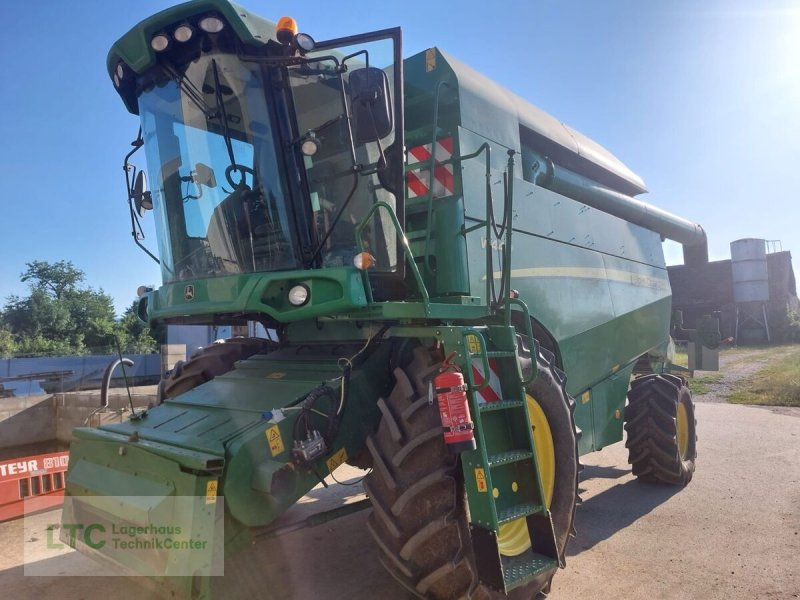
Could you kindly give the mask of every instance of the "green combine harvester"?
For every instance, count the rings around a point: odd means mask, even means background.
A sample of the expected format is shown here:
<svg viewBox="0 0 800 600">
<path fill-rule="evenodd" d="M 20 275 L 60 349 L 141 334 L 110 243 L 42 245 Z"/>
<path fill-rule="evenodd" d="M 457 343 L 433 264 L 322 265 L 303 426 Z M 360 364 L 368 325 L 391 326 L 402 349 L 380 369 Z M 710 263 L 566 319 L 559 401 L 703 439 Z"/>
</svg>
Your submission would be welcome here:
<svg viewBox="0 0 800 600">
<path fill-rule="evenodd" d="M 179 364 L 161 384 L 160 403 L 121 424 L 74 431 L 63 521 L 102 524 L 150 535 L 156 523 L 170 522 L 184 547 L 213 537 L 213 552 L 134 554 L 75 535 L 70 544 L 148 579 L 168 595 L 184 598 L 258 597 L 258 568 L 236 575 L 239 562 L 258 559 L 257 539 L 281 514 L 343 463 L 371 469 L 364 483 L 373 509 L 367 523 L 384 565 L 408 590 L 424 598 L 531 598 L 548 590 L 573 530 L 580 456 L 626 439 L 634 474 L 643 481 L 685 486 L 695 470 L 695 419 L 690 392 L 671 361 L 671 295 L 661 243 L 666 238 L 683 244 L 687 261 L 708 260 L 704 229 L 633 197 L 646 191 L 642 180 L 604 148 L 435 47 L 403 60 L 399 28 L 316 43 L 287 17 L 273 24 L 226 0 L 195 0 L 158 13 L 124 35 L 108 54 L 108 72 L 126 108 L 141 118 L 141 131 L 125 161 L 134 238 L 144 249 L 140 220 L 153 211 L 157 243 L 163 286 L 141 291 L 139 317 L 150 324 L 263 324 L 273 339 L 231 338 Z M 693 332 L 693 368 L 709 367 L 718 338 L 713 318 Z M 128 160 L 143 146 L 152 190 Z M 214 577 L 209 567 L 224 551 L 225 578 Z"/>
</svg>

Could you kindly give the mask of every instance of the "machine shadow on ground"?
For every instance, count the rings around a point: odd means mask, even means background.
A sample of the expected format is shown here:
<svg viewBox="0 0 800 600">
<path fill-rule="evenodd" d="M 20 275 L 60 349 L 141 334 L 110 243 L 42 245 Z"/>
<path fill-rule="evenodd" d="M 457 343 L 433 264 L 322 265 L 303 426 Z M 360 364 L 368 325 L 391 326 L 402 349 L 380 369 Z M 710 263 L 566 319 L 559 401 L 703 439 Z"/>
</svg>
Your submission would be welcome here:
<svg viewBox="0 0 800 600">
<path fill-rule="evenodd" d="M 576 507 L 575 528 L 578 534 L 567 547 L 567 556 L 575 556 L 610 538 L 616 533 L 640 519 L 681 491 L 682 487 L 647 484 L 634 479 L 622 484 L 618 484 L 586 499 Z M 610 467 L 599 467 L 587 466 L 582 473 L 578 492 L 582 492 L 580 484 L 588 479 L 597 478 L 615 479 L 629 474 L 629 471 Z"/>
</svg>

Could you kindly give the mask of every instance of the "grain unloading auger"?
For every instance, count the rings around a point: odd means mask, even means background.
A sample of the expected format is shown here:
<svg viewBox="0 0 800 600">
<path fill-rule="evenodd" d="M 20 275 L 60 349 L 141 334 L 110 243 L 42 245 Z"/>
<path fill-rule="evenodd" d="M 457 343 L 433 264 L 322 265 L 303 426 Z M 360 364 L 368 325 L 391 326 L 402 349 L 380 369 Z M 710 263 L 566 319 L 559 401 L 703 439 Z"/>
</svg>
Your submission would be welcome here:
<svg viewBox="0 0 800 600">
<path fill-rule="evenodd" d="M 634 473 L 642 479 L 685 485 L 694 471 L 696 421 L 685 380 L 670 373 L 670 290 L 661 246 L 662 237 L 683 242 L 688 256 L 703 260 L 706 236 L 700 227 L 632 197 L 645 191 L 643 182 L 608 151 L 435 48 L 402 61 L 398 28 L 317 43 L 286 18 L 276 26 L 225 0 L 195 0 L 147 18 L 119 40 L 108 55 L 108 71 L 127 109 L 141 118 L 141 133 L 126 160 L 134 238 L 141 246 L 140 219 L 152 208 L 164 285 L 141 295 L 139 317 L 152 324 L 243 324 L 255 321 L 276 332 L 277 341 L 234 337 L 179 365 L 162 384 L 162 402 L 130 421 L 74 433 L 64 521 L 141 528 L 143 539 L 156 521 L 181 528 L 176 540 L 208 540 L 215 551 L 132 555 L 94 538 L 70 540 L 76 546 L 133 571 L 150 570 L 151 580 L 184 597 L 210 597 L 221 578 L 209 577 L 209 566 L 223 548 L 227 575 L 223 596 L 229 597 L 256 575 L 230 577 L 242 555 L 236 550 L 344 462 L 373 468 L 365 483 L 373 507 L 367 522 L 380 550 L 381 562 L 413 593 L 430 598 L 532 596 L 546 590 L 559 567 L 573 526 L 580 455 L 622 440 L 625 423 Z M 147 192 L 127 159 L 144 146 L 153 192 Z M 694 337 L 708 347 L 716 343 L 712 325 Z"/>
</svg>

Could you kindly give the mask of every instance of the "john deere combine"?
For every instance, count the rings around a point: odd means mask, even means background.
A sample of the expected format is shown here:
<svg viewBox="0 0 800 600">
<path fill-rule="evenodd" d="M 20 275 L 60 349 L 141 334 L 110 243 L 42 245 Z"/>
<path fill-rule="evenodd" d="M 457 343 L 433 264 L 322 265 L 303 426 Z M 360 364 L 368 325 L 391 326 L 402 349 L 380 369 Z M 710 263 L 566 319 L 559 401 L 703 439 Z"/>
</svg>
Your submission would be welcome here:
<svg viewBox="0 0 800 600">
<path fill-rule="evenodd" d="M 163 286 L 142 292 L 138 316 L 151 324 L 242 324 L 257 321 L 276 333 L 273 340 L 234 337 L 180 364 L 162 384 L 162 403 L 122 424 L 76 430 L 68 476 L 66 521 L 132 525 L 144 537 L 156 519 L 176 522 L 186 543 L 211 534 L 215 552 L 225 549 L 225 569 L 234 569 L 240 547 L 344 462 L 372 468 L 364 483 L 373 507 L 368 523 L 384 565 L 406 588 L 425 598 L 529 598 L 548 590 L 572 531 L 580 456 L 626 438 L 634 474 L 644 481 L 686 485 L 694 473 L 695 419 L 685 380 L 670 373 L 671 297 L 661 244 L 664 237 L 683 243 L 689 260 L 704 260 L 706 241 L 701 227 L 634 198 L 646 190 L 641 179 L 599 145 L 436 48 L 402 60 L 399 28 L 316 43 L 287 17 L 274 24 L 224 0 L 196 0 L 162 12 L 138 24 L 112 47 L 106 66 L 125 107 L 141 119 L 141 132 L 126 160 L 134 239 L 143 246 L 139 219 L 154 218 Z M 232 597 L 236 579 L 215 595 L 209 555 L 191 560 L 169 552 L 134 561 L 124 551 L 78 538 L 70 543 L 134 571 L 151 567 L 153 582 L 183 598 Z M 127 159 L 143 146 L 153 191 L 148 192 Z M 695 334 L 698 361 L 715 341 L 713 325 Z M 178 497 L 201 499 L 187 508 Z M 211 533 L 224 521 L 224 536 Z"/>
</svg>

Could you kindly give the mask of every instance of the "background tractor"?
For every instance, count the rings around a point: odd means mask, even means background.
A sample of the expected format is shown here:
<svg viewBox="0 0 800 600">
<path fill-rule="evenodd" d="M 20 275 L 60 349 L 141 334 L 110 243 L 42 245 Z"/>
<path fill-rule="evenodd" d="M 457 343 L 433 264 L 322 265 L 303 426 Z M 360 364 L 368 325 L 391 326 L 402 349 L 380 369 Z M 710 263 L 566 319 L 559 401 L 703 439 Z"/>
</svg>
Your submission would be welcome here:
<svg viewBox="0 0 800 600">
<path fill-rule="evenodd" d="M 695 472 L 695 418 L 685 379 L 671 374 L 671 296 L 661 243 L 665 237 L 684 244 L 687 260 L 708 260 L 703 228 L 634 198 L 645 191 L 644 182 L 608 151 L 435 47 L 403 60 L 399 28 L 317 42 L 285 17 L 276 25 L 224 0 L 196 0 L 156 14 L 121 37 L 108 54 L 108 72 L 126 108 L 141 118 L 141 131 L 126 159 L 134 240 L 144 247 L 140 220 L 151 212 L 155 228 L 163 286 L 141 293 L 138 315 L 149 324 L 259 324 L 276 333 L 273 339 L 235 338 L 213 345 L 176 368 L 161 386 L 161 403 L 121 424 L 76 430 L 71 452 L 64 521 L 141 527 L 142 544 L 156 520 L 178 526 L 186 543 L 211 534 L 216 553 L 224 549 L 228 598 L 256 575 L 230 577 L 255 536 L 343 462 L 372 468 L 364 483 L 373 507 L 368 524 L 386 568 L 410 591 L 427 598 L 531 598 L 548 589 L 573 530 L 580 456 L 626 438 L 635 475 L 646 481 L 685 485 Z M 129 570 L 148 572 L 161 589 L 192 599 L 216 596 L 211 553 L 133 554 L 73 537 L 70 544 Z M 143 146 L 152 192 L 128 161 Z M 712 322 L 694 336 L 699 350 L 716 344 Z"/>
</svg>

